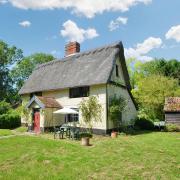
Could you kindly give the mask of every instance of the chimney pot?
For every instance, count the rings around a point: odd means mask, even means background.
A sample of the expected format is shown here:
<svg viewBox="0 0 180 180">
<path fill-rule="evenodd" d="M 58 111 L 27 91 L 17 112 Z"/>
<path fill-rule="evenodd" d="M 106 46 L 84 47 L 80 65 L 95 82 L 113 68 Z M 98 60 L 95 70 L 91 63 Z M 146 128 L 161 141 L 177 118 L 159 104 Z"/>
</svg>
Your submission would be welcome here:
<svg viewBox="0 0 180 180">
<path fill-rule="evenodd" d="M 80 44 L 77 42 L 69 42 L 65 47 L 65 56 L 67 56 L 80 52 Z"/>
</svg>

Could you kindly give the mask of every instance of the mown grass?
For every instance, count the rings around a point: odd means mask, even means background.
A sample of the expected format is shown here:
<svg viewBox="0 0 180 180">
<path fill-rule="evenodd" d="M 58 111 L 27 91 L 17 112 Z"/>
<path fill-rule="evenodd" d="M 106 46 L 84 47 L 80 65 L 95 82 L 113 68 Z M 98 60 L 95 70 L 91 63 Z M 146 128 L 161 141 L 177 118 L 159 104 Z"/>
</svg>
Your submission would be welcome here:
<svg viewBox="0 0 180 180">
<path fill-rule="evenodd" d="M 13 135 L 13 132 L 11 130 L 7 129 L 0 129 L 0 137 L 3 136 Z"/>
<path fill-rule="evenodd" d="M 180 145 L 180 133 L 169 133 L 157 132 L 155 133 L 149 133 L 132 136 L 120 136 L 116 139 L 112 139 L 109 137 L 96 137 L 92 139 L 92 146 L 86 147 L 81 146 L 79 141 L 61 140 L 57 140 L 47 139 L 46 136 L 37 137 L 23 136 L 18 136 L 0 140 L 0 179 L 104 179 L 165 179 L 180 179 L 180 157 L 179 153 Z"/>
<path fill-rule="evenodd" d="M 17 131 L 16 132 L 22 133 L 27 132 L 27 127 L 24 127 L 22 126 L 13 130 Z"/>
</svg>

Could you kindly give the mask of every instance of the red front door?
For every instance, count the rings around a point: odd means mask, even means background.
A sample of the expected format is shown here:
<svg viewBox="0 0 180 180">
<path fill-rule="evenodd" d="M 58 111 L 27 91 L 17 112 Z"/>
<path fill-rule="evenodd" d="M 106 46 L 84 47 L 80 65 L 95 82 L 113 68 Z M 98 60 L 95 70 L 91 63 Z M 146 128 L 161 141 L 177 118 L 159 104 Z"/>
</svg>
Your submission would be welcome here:
<svg viewBox="0 0 180 180">
<path fill-rule="evenodd" d="M 34 131 L 35 133 L 39 133 L 40 131 L 40 113 L 39 112 L 35 112 L 34 115 Z"/>
</svg>

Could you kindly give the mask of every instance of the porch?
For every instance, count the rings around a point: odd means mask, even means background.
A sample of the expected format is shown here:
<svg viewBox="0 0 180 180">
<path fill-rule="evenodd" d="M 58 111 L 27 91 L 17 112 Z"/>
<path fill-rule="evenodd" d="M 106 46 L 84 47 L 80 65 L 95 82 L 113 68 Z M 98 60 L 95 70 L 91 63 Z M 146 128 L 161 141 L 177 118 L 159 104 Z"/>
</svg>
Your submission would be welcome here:
<svg viewBox="0 0 180 180">
<path fill-rule="evenodd" d="M 78 121 L 79 117 L 78 113 L 72 114 L 74 113 L 56 113 L 60 110 L 61 110 L 65 109 L 60 105 L 61 104 L 54 99 L 54 98 L 38 96 L 33 96 L 35 97 L 32 97 L 28 104 L 26 106 L 29 110 L 28 130 L 37 133 L 43 132 L 47 130 L 54 130 L 54 127 L 59 127 L 63 124 L 69 122 L 71 125 L 71 121 L 72 122 Z M 77 111 L 72 110 L 72 111 L 77 112 Z"/>
</svg>

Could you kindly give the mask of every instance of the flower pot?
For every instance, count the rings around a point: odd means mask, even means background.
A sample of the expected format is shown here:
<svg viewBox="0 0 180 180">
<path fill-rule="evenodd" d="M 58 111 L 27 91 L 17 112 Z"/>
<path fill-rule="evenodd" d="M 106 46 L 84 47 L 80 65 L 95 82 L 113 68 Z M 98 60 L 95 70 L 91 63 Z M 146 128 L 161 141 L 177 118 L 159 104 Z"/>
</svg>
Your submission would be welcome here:
<svg viewBox="0 0 180 180">
<path fill-rule="evenodd" d="M 81 145 L 85 146 L 89 146 L 89 142 L 90 138 L 88 137 L 82 137 L 81 141 Z"/>
<path fill-rule="evenodd" d="M 113 138 L 117 138 L 118 133 L 116 132 L 111 132 L 111 137 Z"/>
</svg>

